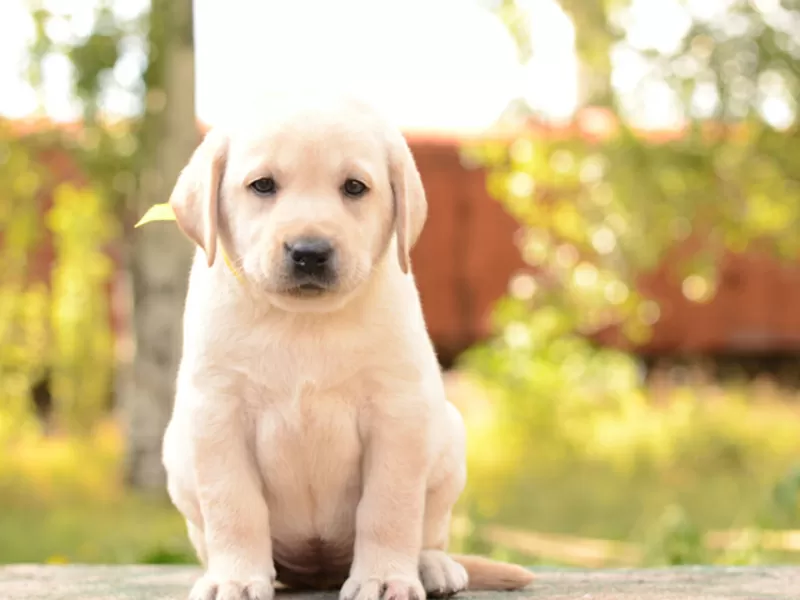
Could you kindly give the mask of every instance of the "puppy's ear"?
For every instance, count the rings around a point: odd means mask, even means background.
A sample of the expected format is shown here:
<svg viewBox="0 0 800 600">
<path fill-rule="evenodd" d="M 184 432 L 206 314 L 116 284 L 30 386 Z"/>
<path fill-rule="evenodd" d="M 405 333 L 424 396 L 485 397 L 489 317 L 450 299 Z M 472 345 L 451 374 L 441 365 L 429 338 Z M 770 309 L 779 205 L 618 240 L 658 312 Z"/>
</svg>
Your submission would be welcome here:
<svg viewBox="0 0 800 600">
<path fill-rule="evenodd" d="M 395 223 L 398 257 L 402 271 L 408 273 L 410 266 L 410 252 L 420 236 L 427 217 L 427 202 L 424 188 L 414 158 L 406 141 L 400 132 L 391 132 L 389 142 L 389 165 L 391 185 L 394 199 Z"/>
<path fill-rule="evenodd" d="M 169 200 L 179 227 L 189 238 L 204 250 L 209 267 L 214 264 L 216 254 L 219 196 L 221 180 L 224 172 L 227 155 L 228 137 L 219 130 L 211 130 L 198 147 L 180 174 Z"/>
</svg>

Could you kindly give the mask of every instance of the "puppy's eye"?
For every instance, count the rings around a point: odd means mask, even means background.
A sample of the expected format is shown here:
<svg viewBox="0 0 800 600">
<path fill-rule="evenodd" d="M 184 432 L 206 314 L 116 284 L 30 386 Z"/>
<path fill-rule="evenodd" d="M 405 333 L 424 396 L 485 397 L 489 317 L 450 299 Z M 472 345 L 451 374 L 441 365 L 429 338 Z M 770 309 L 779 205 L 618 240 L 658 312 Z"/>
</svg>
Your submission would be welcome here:
<svg viewBox="0 0 800 600">
<path fill-rule="evenodd" d="M 369 188 L 361 181 L 354 179 L 347 179 L 342 187 L 344 194 L 353 198 L 358 198 L 366 194 Z"/>
<path fill-rule="evenodd" d="M 277 192 L 277 184 L 272 177 L 263 177 L 265 178 L 260 178 L 250 183 L 249 187 L 257 194 L 263 196 L 272 195 Z"/>
</svg>

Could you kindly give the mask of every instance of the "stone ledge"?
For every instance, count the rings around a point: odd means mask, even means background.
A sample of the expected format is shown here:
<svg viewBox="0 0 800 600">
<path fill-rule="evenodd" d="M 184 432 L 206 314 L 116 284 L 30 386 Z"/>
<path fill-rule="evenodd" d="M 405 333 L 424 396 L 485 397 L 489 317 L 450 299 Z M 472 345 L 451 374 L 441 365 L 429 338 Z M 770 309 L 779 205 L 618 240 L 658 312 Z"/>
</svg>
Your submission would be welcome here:
<svg viewBox="0 0 800 600">
<path fill-rule="evenodd" d="M 539 577 L 529 590 L 507 593 L 465 593 L 457 597 L 487 600 L 503 597 L 513 600 L 676 600 L 800 600 L 800 567 L 682 567 L 661 569 L 597 570 L 592 571 L 533 569 Z M 185 600 L 189 587 L 200 572 L 194 567 L 157 566 L 12 565 L 0 567 L 0 599 L 5 600 Z M 336 594 L 312 594 L 280 592 L 278 597 L 291 597 L 295 600 L 336 600 Z"/>
</svg>

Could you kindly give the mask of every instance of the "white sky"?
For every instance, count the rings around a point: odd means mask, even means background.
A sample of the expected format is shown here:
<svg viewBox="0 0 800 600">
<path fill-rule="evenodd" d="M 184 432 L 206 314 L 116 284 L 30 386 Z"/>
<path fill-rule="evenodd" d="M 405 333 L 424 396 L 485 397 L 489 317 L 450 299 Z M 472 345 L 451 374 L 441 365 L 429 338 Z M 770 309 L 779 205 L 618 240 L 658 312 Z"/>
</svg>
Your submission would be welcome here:
<svg viewBox="0 0 800 600">
<path fill-rule="evenodd" d="M 197 109 L 200 120 L 214 124 L 242 94 L 288 83 L 325 79 L 357 88 L 381 106 L 400 126 L 409 129 L 467 130 L 489 127 L 512 98 L 522 96 L 532 106 L 558 118 L 568 117 L 577 105 L 579 93 L 573 27 L 554 0 L 520 0 L 530 11 L 534 58 L 526 65 L 518 65 L 514 44 L 502 24 L 474 0 L 195 0 L 197 81 Z M 19 118 L 36 110 L 37 96 L 20 74 L 25 62 L 26 42 L 34 32 L 25 0 L 0 0 L 0 114 Z M 628 18 L 633 46 L 668 50 L 684 32 L 689 20 L 678 0 L 634 0 Z M 48 115 L 61 121 L 77 117 L 77 110 L 69 95 L 69 62 L 61 56 L 46 61 L 44 105 Z M 64 39 L 89 32 L 95 0 L 44 0 L 50 11 L 73 17 L 53 25 L 53 34 Z M 674 122 L 676 115 L 665 89 L 648 88 L 640 125 L 663 126 Z M 620 89 L 633 90 L 642 78 L 642 66 L 633 56 L 621 54 L 614 83 Z M 143 64 L 142 50 L 129 45 L 125 59 L 115 68 L 114 79 L 121 84 L 137 80 Z M 125 114 L 136 110 L 136 99 L 119 86 L 109 92 L 105 104 L 110 113 Z M 116 0 L 114 9 L 124 14 L 137 14 L 148 0 Z M 691 0 L 706 6 L 724 4 L 726 0 Z"/>
</svg>

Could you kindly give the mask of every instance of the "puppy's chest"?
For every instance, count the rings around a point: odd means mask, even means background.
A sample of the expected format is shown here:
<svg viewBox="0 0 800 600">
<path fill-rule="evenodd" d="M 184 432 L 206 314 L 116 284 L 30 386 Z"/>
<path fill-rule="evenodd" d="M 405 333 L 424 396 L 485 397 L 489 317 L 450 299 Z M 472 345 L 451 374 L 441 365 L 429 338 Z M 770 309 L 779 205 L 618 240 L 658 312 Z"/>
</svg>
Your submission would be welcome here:
<svg viewBox="0 0 800 600">
<path fill-rule="evenodd" d="M 358 427 L 358 404 L 351 395 L 358 392 L 348 385 L 342 389 L 322 388 L 308 383 L 298 385 L 293 391 L 250 407 L 252 421 L 255 425 L 254 436 L 255 452 L 270 505 L 280 512 L 287 511 L 312 520 L 325 519 L 324 512 L 339 503 L 346 504 L 357 501 L 361 480 L 361 443 Z"/>
<path fill-rule="evenodd" d="M 308 336 L 293 338 L 286 336 L 275 337 L 264 344 L 262 338 L 269 338 L 268 334 L 257 329 L 248 338 L 248 344 L 230 348 L 229 356 L 234 357 L 240 368 L 250 374 L 258 388 L 255 402 L 262 403 L 267 400 L 272 404 L 279 404 L 280 410 L 295 408 L 298 401 L 347 391 L 351 392 L 362 386 L 364 364 L 370 360 L 369 348 L 337 343 L 331 340 Z"/>
</svg>

